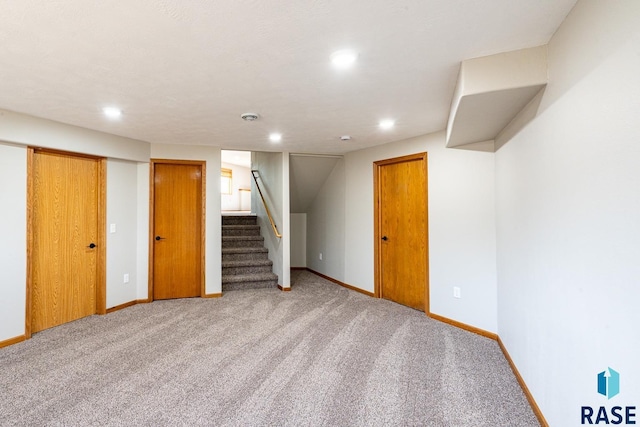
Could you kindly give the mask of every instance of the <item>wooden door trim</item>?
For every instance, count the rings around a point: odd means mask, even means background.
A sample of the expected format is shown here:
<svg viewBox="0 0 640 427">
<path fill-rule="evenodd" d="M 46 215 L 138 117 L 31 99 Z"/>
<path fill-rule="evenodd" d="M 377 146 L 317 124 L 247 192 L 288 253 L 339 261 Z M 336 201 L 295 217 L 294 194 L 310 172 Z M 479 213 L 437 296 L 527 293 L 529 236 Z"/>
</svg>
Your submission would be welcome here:
<svg viewBox="0 0 640 427">
<path fill-rule="evenodd" d="M 381 188 L 380 175 L 382 166 L 413 161 L 422 161 L 423 168 L 423 172 L 425 176 L 425 198 L 427 205 L 425 212 L 425 229 L 424 231 L 426 239 L 426 257 L 425 261 L 426 265 L 425 304 L 424 310 L 427 315 L 430 311 L 429 286 L 429 246 L 428 223 L 428 177 L 427 152 L 423 152 L 410 155 L 387 159 L 374 162 L 373 166 L 374 178 L 373 176 L 374 186 L 374 297 L 379 298 L 383 298 L 381 285 L 382 263 L 381 251 L 380 247 L 381 243 L 380 216 L 381 202 L 380 198 Z"/>
<path fill-rule="evenodd" d="M 97 181 L 98 179 L 97 210 L 98 214 L 97 223 L 96 284 L 95 314 L 106 314 L 106 158 L 58 150 L 27 147 L 27 260 L 25 312 L 25 338 L 29 339 L 32 335 L 32 323 L 33 263 L 33 208 L 34 186 L 33 177 L 34 157 L 36 153 L 59 154 L 79 158 L 86 158 L 96 160 L 98 167 Z"/>
<path fill-rule="evenodd" d="M 33 276 L 32 272 L 33 258 L 33 214 L 34 182 L 33 175 L 34 157 L 35 151 L 33 147 L 28 147 L 27 152 L 27 261 L 26 284 L 26 296 L 25 319 L 25 335 L 26 339 L 31 338 L 32 332 L 32 288 Z"/>
<path fill-rule="evenodd" d="M 95 158 L 98 162 L 98 221 L 98 230 L 97 257 L 96 261 L 97 265 L 96 292 L 96 314 L 102 315 L 106 315 L 106 173 L 107 169 L 106 158 Z"/>
<path fill-rule="evenodd" d="M 201 206 L 201 270 L 200 297 L 206 297 L 206 289 L 205 260 L 206 232 L 205 228 L 206 220 L 206 161 L 166 159 L 150 159 L 150 181 L 149 204 L 149 254 L 148 277 L 148 302 L 153 301 L 153 290 L 154 276 L 153 272 L 154 260 L 154 233 L 155 227 L 154 204 L 154 187 L 155 165 L 160 164 L 185 165 L 196 165 L 201 167 Z"/>
</svg>

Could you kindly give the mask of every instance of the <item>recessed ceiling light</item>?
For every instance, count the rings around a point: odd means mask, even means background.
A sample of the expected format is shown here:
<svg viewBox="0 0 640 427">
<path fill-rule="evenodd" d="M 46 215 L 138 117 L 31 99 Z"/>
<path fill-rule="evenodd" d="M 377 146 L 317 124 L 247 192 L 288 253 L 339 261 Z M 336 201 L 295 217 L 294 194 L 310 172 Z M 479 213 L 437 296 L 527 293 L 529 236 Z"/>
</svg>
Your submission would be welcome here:
<svg viewBox="0 0 640 427">
<path fill-rule="evenodd" d="M 393 128 L 395 124 L 395 121 L 390 119 L 386 119 L 379 122 L 379 127 L 382 129 L 387 130 Z"/>
<path fill-rule="evenodd" d="M 279 133 L 271 133 L 269 136 L 270 141 L 275 143 L 276 142 L 280 142 L 282 139 L 282 135 Z"/>
<path fill-rule="evenodd" d="M 254 121 L 258 119 L 259 117 L 259 115 L 255 113 L 245 113 L 241 115 L 241 118 L 246 121 Z"/>
<path fill-rule="evenodd" d="M 122 115 L 122 110 L 116 107 L 103 107 L 103 112 L 108 118 L 113 119 L 117 119 L 121 117 Z"/>
<path fill-rule="evenodd" d="M 349 68 L 353 66 L 358 56 L 354 51 L 346 49 L 334 52 L 331 56 L 331 60 L 333 64 L 336 68 L 343 69 Z"/>
</svg>

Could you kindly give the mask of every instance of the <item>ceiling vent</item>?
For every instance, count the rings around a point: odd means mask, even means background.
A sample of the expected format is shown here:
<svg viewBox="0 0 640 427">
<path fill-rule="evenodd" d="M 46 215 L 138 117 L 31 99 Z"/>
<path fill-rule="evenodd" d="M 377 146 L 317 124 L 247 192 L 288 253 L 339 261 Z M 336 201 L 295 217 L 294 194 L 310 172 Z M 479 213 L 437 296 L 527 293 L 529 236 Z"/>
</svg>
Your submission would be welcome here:
<svg viewBox="0 0 640 427">
<path fill-rule="evenodd" d="M 258 119 L 259 117 L 259 115 L 255 113 L 245 113 L 241 115 L 241 118 L 246 121 L 254 121 Z"/>
</svg>

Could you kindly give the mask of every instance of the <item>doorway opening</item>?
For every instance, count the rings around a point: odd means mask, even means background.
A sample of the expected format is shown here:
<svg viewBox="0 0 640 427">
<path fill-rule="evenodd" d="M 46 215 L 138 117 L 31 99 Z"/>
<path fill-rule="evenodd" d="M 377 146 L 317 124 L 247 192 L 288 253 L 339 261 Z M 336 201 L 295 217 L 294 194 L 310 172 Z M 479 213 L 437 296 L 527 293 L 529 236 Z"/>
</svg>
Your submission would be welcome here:
<svg viewBox="0 0 640 427">
<path fill-rule="evenodd" d="M 199 161 L 151 159 L 150 218 L 150 245 L 149 296 L 154 300 L 203 296 L 205 292 L 204 284 L 205 258 L 205 198 L 204 183 L 206 179 L 205 162 Z"/>
<path fill-rule="evenodd" d="M 221 210 L 223 215 L 243 215 L 250 214 L 252 210 L 251 201 L 251 151 L 241 151 L 221 150 Z"/>
<path fill-rule="evenodd" d="M 34 333 L 94 314 L 106 314 L 106 269 L 105 230 L 106 208 L 105 198 L 106 172 L 106 159 L 58 151 L 28 148 L 28 203 L 27 302 L 25 335 L 28 339 Z"/>
<path fill-rule="evenodd" d="M 375 295 L 428 313 L 429 309 L 429 280 L 427 182 L 427 152 L 374 162 L 374 217 Z"/>
</svg>

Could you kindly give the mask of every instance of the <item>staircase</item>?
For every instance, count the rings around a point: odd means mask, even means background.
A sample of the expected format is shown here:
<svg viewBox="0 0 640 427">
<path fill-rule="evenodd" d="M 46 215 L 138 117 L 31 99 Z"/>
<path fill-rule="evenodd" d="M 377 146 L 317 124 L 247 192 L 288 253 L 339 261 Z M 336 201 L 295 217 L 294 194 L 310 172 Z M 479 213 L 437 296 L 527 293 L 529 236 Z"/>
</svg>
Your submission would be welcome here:
<svg viewBox="0 0 640 427">
<path fill-rule="evenodd" d="M 240 216 L 234 215 L 222 215 L 222 291 L 263 288 L 276 288 L 278 284 L 278 276 L 272 272 L 272 262 L 268 258 L 268 251 L 263 245 L 264 239 L 260 234 L 260 228 L 257 224 L 257 217 L 253 215 Z"/>
</svg>

